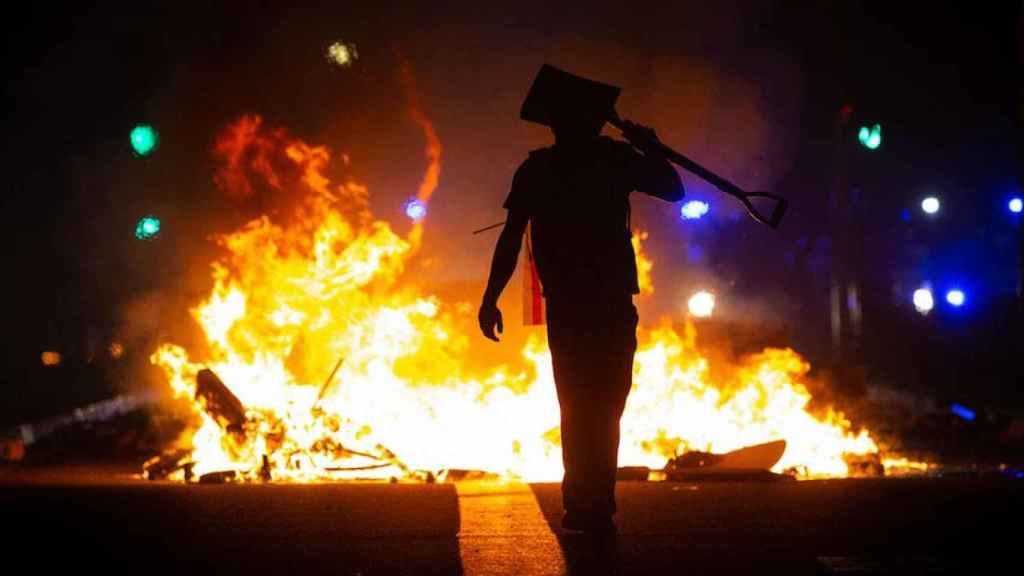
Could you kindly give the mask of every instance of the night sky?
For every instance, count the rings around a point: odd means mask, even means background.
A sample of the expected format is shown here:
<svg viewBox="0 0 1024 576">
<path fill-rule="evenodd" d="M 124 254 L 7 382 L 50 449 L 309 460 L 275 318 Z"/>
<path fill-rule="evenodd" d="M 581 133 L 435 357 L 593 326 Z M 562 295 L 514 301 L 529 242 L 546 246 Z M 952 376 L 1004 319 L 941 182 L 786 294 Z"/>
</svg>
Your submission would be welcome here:
<svg viewBox="0 0 1024 576">
<path fill-rule="evenodd" d="M 276 206 L 270 197 L 232 203 L 213 187 L 215 134 L 240 115 L 256 113 L 304 140 L 350 154 L 349 176 L 369 185 L 375 214 L 406 230 L 401 203 L 414 193 L 425 164 L 423 135 L 409 117 L 397 65 L 408 61 L 423 106 L 444 145 L 441 181 L 428 217 L 424 256 L 448 263 L 431 274 L 437 283 L 482 292 L 494 236 L 469 236 L 472 229 L 499 221 L 512 174 L 530 149 L 551 143 L 547 130 L 518 120 L 519 105 L 538 67 L 545 62 L 623 87 L 619 113 L 656 128 L 662 140 L 747 188 L 772 190 L 789 197 L 792 210 L 778 232 L 748 220 L 733 200 L 685 173 L 688 195 L 712 203 L 710 217 L 692 224 L 679 221 L 678 208 L 648 198 L 635 198 L 633 225 L 648 230 L 657 294 L 641 307 L 646 319 L 682 314 L 681 303 L 698 286 L 717 290 L 723 321 L 785 325 L 793 346 L 817 364 L 828 362 L 828 275 L 832 257 L 830 209 L 838 111 L 845 103 L 854 106 L 854 120 L 883 124 L 885 145 L 877 152 L 846 148 L 854 191 L 850 217 L 863 241 L 858 263 L 863 279 L 865 326 L 863 358 L 880 382 L 950 397 L 1024 405 L 1024 394 L 1017 390 L 1022 319 L 1014 304 L 1020 233 L 1004 206 L 1021 189 L 1022 55 L 1020 2 L 930 3 L 768 3 L 740 2 L 673 2 L 671 6 L 594 2 L 565 7 L 541 3 L 336 3 L 316 8 L 279 3 L 115 5 L 32 8 L 7 22 L 6 157 L 11 180 L 3 204 L 5 244 L 13 256 L 5 285 L 10 333 L 0 380 L 1 426 L 116 394 L 128 373 L 87 362 L 91 349 L 116 337 L 129 342 L 139 361 L 156 334 L 187 328 L 186 309 L 210 289 L 206 264 L 216 252 L 208 239 Z M 908 294 L 924 280 L 968 288 L 970 305 L 954 313 L 938 310 L 925 322 L 911 307 Z M 150 158 L 133 157 L 127 134 L 140 121 L 154 125 L 161 133 L 160 148 Z M 357 45 L 359 60 L 347 70 L 329 64 L 323 53 L 338 40 Z M 138 217 L 159 214 L 166 229 L 157 242 L 137 242 L 132 235 Z M 924 221 L 917 203 L 929 192 L 943 197 L 942 222 Z M 67 360 L 61 369 L 43 369 L 39 354 L 46 349 L 62 350 Z M 516 293 L 505 297 L 506 314 L 518 318 Z M 918 341 L 897 357 L 893 342 Z"/>
</svg>

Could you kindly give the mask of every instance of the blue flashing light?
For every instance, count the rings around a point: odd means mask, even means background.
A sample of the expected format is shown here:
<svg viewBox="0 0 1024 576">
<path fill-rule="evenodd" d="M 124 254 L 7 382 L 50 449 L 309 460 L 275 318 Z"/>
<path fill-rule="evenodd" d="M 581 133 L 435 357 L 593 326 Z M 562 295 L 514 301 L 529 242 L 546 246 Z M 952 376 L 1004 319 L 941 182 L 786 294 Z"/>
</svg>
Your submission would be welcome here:
<svg viewBox="0 0 1024 576">
<path fill-rule="evenodd" d="M 710 208 L 709 203 L 697 200 L 690 200 L 683 205 L 680 211 L 682 218 L 689 220 L 698 219 L 705 215 L 709 212 Z"/>
<path fill-rule="evenodd" d="M 408 217 L 413 220 L 416 221 L 422 220 L 427 214 L 427 208 L 425 203 L 417 199 L 411 199 L 405 203 L 405 212 Z"/>
<path fill-rule="evenodd" d="M 966 298 L 965 294 L 962 290 L 958 289 L 952 289 L 946 292 L 946 300 L 949 304 L 953 306 L 958 307 L 962 306 L 965 302 Z"/>
<path fill-rule="evenodd" d="M 1009 201 L 1008 205 L 1009 211 L 1015 214 L 1020 214 L 1024 209 L 1024 199 L 1018 197 L 1014 197 Z"/>
<path fill-rule="evenodd" d="M 960 404 L 954 403 L 949 407 L 952 413 L 966 421 L 971 422 L 976 419 L 976 413 L 972 410 Z"/>
</svg>

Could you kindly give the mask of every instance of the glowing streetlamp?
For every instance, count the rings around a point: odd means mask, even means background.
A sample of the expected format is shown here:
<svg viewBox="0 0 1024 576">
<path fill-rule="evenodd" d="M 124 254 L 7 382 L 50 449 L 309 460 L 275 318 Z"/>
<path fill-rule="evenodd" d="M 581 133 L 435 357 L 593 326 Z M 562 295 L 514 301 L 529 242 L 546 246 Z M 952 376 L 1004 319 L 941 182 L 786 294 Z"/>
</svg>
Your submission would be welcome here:
<svg viewBox="0 0 1024 576">
<path fill-rule="evenodd" d="M 928 314 L 934 307 L 934 299 L 931 290 L 927 288 L 920 288 L 914 291 L 912 298 L 915 309 L 922 314 Z"/>
<path fill-rule="evenodd" d="M 695 317 L 702 318 L 710 317 L 713 312 L 715 304 L 715 295 L 709 292 L 702 290 L 692 295 L 688 301 L 688 309 L 690 314 Z"/>
<path fill-rule="evenodd" d="M 346 43 L 338 41 L 329 45 L 326 52 L 326 56 L 329 61 L 338 66 L 345 68 L 351 66 L 358 57 L 358 53 L 355 44 Z"/>
</svg>

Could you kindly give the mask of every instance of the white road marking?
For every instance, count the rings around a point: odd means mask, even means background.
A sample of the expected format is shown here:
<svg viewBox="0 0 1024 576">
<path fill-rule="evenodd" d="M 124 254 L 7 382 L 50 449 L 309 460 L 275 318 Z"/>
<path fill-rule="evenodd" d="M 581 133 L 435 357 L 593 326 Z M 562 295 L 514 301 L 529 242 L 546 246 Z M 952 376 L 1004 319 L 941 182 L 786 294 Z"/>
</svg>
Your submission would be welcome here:
<svg viewBox="0 0 1024 576">
<path fill-rule="evenodd" d="M 459 546 L 465 576 L 487 575 L 492 576 L 510 575 L 537 576 L 561 575 L 566 573 L 565 562 L 558 541 L 545 520 L 533 493 L 527 485 L 520 483 L 457 483 L 460 519 Z"/>
</svg>

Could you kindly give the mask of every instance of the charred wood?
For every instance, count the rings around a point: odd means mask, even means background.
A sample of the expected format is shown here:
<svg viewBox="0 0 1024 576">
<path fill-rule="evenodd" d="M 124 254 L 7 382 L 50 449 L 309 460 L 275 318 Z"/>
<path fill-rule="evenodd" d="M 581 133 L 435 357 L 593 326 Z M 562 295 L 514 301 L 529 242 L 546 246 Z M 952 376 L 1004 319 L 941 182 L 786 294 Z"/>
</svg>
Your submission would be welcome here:
<svg viewBox="0 0 1024 576">
<path fill-rule="evenodd" d="M 196 399 L 200 401 L 205 411 L 225 430 L 237 435 L 244 435 L 245 409 L 241 402 L 211 369 L 203 369 L 197 373 Z"/>
</svg>

